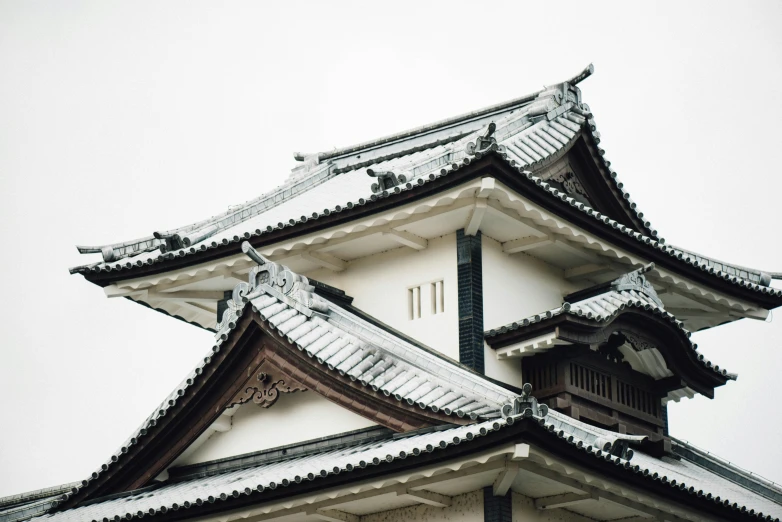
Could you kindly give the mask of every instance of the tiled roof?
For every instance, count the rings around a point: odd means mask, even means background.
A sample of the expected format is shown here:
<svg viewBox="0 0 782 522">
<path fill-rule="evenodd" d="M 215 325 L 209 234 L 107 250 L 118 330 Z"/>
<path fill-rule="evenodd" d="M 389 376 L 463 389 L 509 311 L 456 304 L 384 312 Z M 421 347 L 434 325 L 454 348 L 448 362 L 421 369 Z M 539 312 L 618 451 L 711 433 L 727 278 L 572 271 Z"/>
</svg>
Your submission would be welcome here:
<svg viewBox="0 0 782 522">
<path fill-rule="evenodd" d="M 132 446 L 139 443 L 209 368 L 213 355 L 219 352 L 240 318 L 251 310 L 259 315 L 268 326 L 327 369 L 347 376 L 373 390 L 424 409 L 473 420 L 500 416 L 517 397 L 513 392 L 492 383 L 457 362 L 408 342 L 315 295 L 306 278 L 290 272 L 286 267 L 265 261 L 247 244 L 250 255 L 264 264 L 253 269 L 249 275 L 250 284 L 242 283 L 237 286 L 218 327 L 216 343 L 199 364 L 105 463 L 67 495 L 73 495 L 118 463 Z M 265 274 L 271 285 L 256 280 Z"/>
<path fill-rule="evenodd" d="M 727 274 L 729 276 L 740 278 L 763 286 L 769 286 L 772 278 L 773 274 L 768 273 L 749 268 L 727 263 L 692 252 L 676 246 L 670 246 L 673 250 L 678 258 L 682 259 L 687 258 L 691 259 L 699 265 L 708 267 L 710 269 Z"/>
<path fill-rule="evenodd" d="M 111 520 L 116 516 L 123 517 L 127 520 L 164 513 L 173 510 L 184 510 L 207 503 L 214 503 L 241 496 L 252 495 L 263 501 L 263 492 L 307 481 L 321 480 L 330 476 L 372 466 L 380 466 L 398 459 L 413 458 L 421 454 L 440 450 L 458 444 L 467 442 L 512 424 L 513 420 L 499 419 L 475 424 L 398 438 L 390 437 L 382 442 L 375 441 L 259 466 L 172 484 L 146 491 L 133 492 L 114 499 L 64 511 L 46 518 L 47 522 L 81 522 Z"/>
<path fill-rule="evenodd" d="M 193 509 L 206 504 L 216 504 L 242 497 L 252 497 L 255 503 L 263 502 L 265 492 L 309 481 L 319 481 L 331 476 L 369 467 L 382 466 L 400 459 L 414 459 L 420 455 L 439 451 L 460 444 L 466 447 L 480 444 L 481 438 L 522 422 L 528 422 L 549 434 L 599 460 L 610 462 L 627 473 L 637 474 L 700 498 L 706 498 L 723 507 L 754 515 L 759 520 L 777 521 L 782 514 L 782 505 L 690 460 L 666 457 L 656 458 L 644 453 L 639 447 L 644 438 L 624 435 L 597 428 L 552 411 L 544 417 L 519 415 L 463 426 L 423 430 L 402 436 L 373 437 L 367 441 L 359 439 L 353 444 L 345 444 L 341 441 L 331 449 L 327 444 L 321 451 L 272 460 L 262 464 L 224 472 L 207 473 L 197 478 L 168 482 L 155 487 L 124 493 L 40 518 L 51 522 L 127 520 Z"/>
<path fill-rule="evenodd" d="M 61 493 L 67 490 L 75 484 L 65 484 L 36 490 L 18 494 L 11 495 L 4 497 L 0 497 L 0 508 L 7 506 L 15 505 L 47 498 Z"/>
<path fill-rule="evenodd" d="M 89 273 L 120 271 L 187 256 L 321 218 L 408 191 L 455 171 L 480 156 L 495 152 L 544 190 L 609 226 L 622 231 L 647 245 L 667 253 L 672 257 L 736 284 L 766 293 L 782 296 L 782 292 L 768 287 L 770 277 L 765 273 L 720 262 L 676 248 L 668 247 L 639 212 L 600 149 L 598 153 L 613 189 L 645 229 L 642 234 L 598 212 L 526 170 L 537 168 L 563 155 L 580 135 L 585 135 L 597 146 L 601 140 L 588 106 L 580 101 L 580 92 L 574 87 L 569 91 L 562 84 L 498 107 L 497 111 L 476 111 L 470 120 L 467 116 L 446 125 L 434 134 L 401 133 L 396 139 L 380 140 L 375 149 L 347 148 L 337 154 L 311 155 L 287 183 L 271 192 L 215 217 L 171 231 L 157 233 L 141 240 L 100 247 L 79 247 L 82 252 L 104 252 L 104 262 L 73 268 L 72 272 Z M 392 172 L 405 180 L 391 190 L 371 191 L 372 180 L 367 174 L 370 168 L 377 172 Z M 383 153 L 389 142 L 394 145 L 387 155 Z M 437 129 L 436 125 L 424 129 Z"/>
<path fill-rule="evenodd" d="M 33 517 L 47 513 L 51 508 L 57 504 L 57 498 L 62 494 L 62 490 L 58 495 L 51 496 L 46 498 L 17 505 L 0 508 L 0 522 L 15 522 L 27 520 Z"/>
<path fill-rule="evenodd" d="M 503 406 L 513 402 L 515 395 L 506 389 L 491 383 L 465 367 L 435 352 L 422 349 L 362 319 L 332 302 L 327 302 L 313 293 L 314 289 L 306 278 L 292 272 L 284 266 L 265 260 L 246 243 L 242 247 L 261 263 L 249 273 L 250 285 L 238 285 L 218 328 L 217 338 L 227 339 L 238 320 L 245 313 L 247 304 L 273 329 L 319 364 L 348 377 L 373 390 L 424 409 L 474 419 L 487 416 L 499 416 Z M 262 276 L 268 283 L 255 281 Z M 286 286 L 281 286 L 280 281 L 286 281 Z"/>
<path fill-rule="evenodd" d="M 58 497 L 78 484 L 76 483 L 70 483 L 8 496 L 0 498 L 0 522 L 13 522 L 25 520 L 30 518 L 47 512 L 51 507 L 55 505 Z"/>
<path fill-rule="evenodd" d="M 639 309 L 653 313 L 668 321 L 680 331 L 687 338 L 691 350 L 697 351 L 697 344 L 690 342 L 691 333 L 685 329 L 682 322 L 677 320 L 674 315 L 667 312 L 650 283 L 643 276 L 644 272 L 654 268 L 652 264 L 644 268 L 625 275 L 607 285 L 598 285 L 599 293 L 592 292 L 588 289 L 573 295 L 577 300 L 566 302 L 561 306 L 509 324 L 502 327 L 485 331 L 485 338 L 491 338 L 512 331 L 521 329 L 550 320 L 559 315 L 567 314 L 592 320 L 598 323 L 608 323 L 623 311 L 629 308 Z M 697 360 L 707 368 L 729 379 L 735 380 L 737 375 L 715 365 L 698 352 Z"/>
<path fill-rule="evenodd" d="M 701 449 L 686 441 L 672 438 L 672 448 L 674 453 L 745 488 L 749 489 L 777 503 L 782 505 L 782 485 L 778 484 L 737 466 L 707 451 Z"/>
<path fill-rule="evenodd" d="M 719 505 L 745 513 L 751 513 L 760 519 L 778 521 L 782 514 L 782 505 L 743 486 L 689 460 L 679 460 L 668 457 L 657 458 L 638 450 L 633 451 L 629 459 L 623 459 L 612 454 L 607 443 L 602 447 L 591 445 L 568 429 L 561 429 L 550 415 L 545 419 L 545 426 L 548 431 L 571 444 L 599 458 L 610 461 L 633 473 L 638 474 L 676 489 L 687 492 L 695 497 L 708 499 Z M 589 426 L 561 414 L 560 420 L 569 427 Z"/>
</svg>

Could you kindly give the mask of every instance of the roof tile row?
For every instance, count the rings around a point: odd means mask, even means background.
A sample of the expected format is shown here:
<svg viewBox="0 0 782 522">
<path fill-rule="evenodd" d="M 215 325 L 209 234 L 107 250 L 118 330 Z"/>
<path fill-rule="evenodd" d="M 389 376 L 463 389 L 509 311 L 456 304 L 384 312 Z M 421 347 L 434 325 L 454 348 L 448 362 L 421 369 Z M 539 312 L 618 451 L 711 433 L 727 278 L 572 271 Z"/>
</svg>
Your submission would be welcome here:
<svg viewBox="0 0 782 522">
<path fill-rule="evenodd" d="M 561 306 L 486 332 L 485 337 L 490 338 L 535 324 L 546 321 L 563 314 L 567 314 L 592 320 L 601 323 L 608 323 L 626 309 L 633 308 L 651 312 L 667 320 L 679 330 L 688 339 L 689 347 L 697 353 L 697 345 L 690 340 L 691 332 L 685 329 L 682 322 L 677 320 L 674 315 L 666 311 L 657 297 L 646 291 L 640 291 L 636 289 L 626 289 L 622 290 L 610 289 L 595 296 L 588 297 L 573 303 L 566 302 Z M 725 377 L 735 380 L 737 375 L 715 365 L 698 352 L 695 357 L 705 367 Z"/>
<path fill-rule="evenodd" d="M 166 252 L 149 251 L 121 260 L 77 267 L 71 271 L 89 273 L 118 271 L 139 267 L 193 254 L 318 219 L 411 189 L 454 171 L 474 159 L 467 146 L 486 130 L 482 129 L 459 139 L 444 144 L 437 142 L 429 148 L 415 147 L 410 153 L 372 164 L 378 170 L 404 173 L 409 182 L 378 194 L 372 194 L 365 166 L 348 172 L 344 166 L 339 170 L 344 174 L 336 175 L 325 165 L 319 165 L 307 176 L 296 181 L 294 186 L 284 187 L 250 202 L 239 209 L 170 233 L 191 245 Z M 643 223 L 650 235 L 639 233 L 598 212 L 528 172 L 525 168 L 535 168 L 566 151 L 580 133 L 585 132 L 597 144 L 600 138 L 588 106 L 570 101 L 561 105 L 548 119 L 529 118 L 530 106 L 523 107 L 498 118 L 493 138 L 498 146 L 493 148 L 512 165 L 552 195 L 577 207 L 605 224 L 624 232 L 641 242 L 730 282 L 765 293 L 782 296 L 782 292 L 767 287 L 768 279 L 761 272 L 741 269 L 672 247 L 667 247 L 639 212 L 600 149 L 599 159 L 610 173 L 609 179 L 628 207 Z M 540 95 L 552 96 L 548 90 Z M 208 228 L 208 233 L 200 233 Z"/>
</svg>

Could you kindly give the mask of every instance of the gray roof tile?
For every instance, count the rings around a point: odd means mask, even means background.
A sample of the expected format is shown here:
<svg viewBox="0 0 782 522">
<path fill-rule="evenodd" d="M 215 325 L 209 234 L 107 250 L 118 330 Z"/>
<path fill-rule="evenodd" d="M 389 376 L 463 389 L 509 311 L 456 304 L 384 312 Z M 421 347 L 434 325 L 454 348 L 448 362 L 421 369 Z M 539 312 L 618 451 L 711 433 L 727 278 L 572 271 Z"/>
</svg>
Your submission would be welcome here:
<svg viewBox="0 0 782 522">
<path fill-rule="evenodd" d="M 372 168 L 406 175 L 407 181 L 390 193 L 372 194 L 366 171 L 369 164 L 351 170 L 350 159 L 341 158 L 340 168 L 326 164 L 317 165 L 309 174 L 248 203 L 240 208 L 162 235 L 193 238 L 206 226 L 211 231 L 198 241 L 190 241 L 181 248 L 163 252 L 158 249 L 162 242 L 155 237 L 109 246 L 111 261 L 80 267 L 73 270 L 87 272 L 114 271 L 161 262 L 174 257 L 181 257 L 298 224 L 414 188 L 458 168 L 470 159 L 464 146 L 484 131 L 482 127 L 455 141 L 428 147 L 416 145 L 414 152 L 371 164 Z M 530 126 L 530 102 L 535 97 L 526 97 L 520 106 L 508 105 L 507 112 L 496 114 L 493 118 L 497 128 L 495 134 L 500 152 L 512 165 L 522 170 L 535 167 L 564 150 L 583 132 L 597 143 L 600 139 L 587 105 L 570 103 L 560 106 L 570 108 L 550 121 L 542 120 Z M 768 288 L 770 276 L 759 271 L 736 267 L 677 248 L 666 247 L 639 211 L 635 215 L 647 227 L 648 236 L 636 233 L 576 201 L 545 183 L 537 183 L 545 190 L 606 223 L 627 233 L 640 241 L 719 277 L 762 292 L 782 295 L 779 291 Z M 611 173 L 609 180 L 626 200 L 630 209 L 634 211 L 636 207 L 610 167 L 610 162 L 600 159 Z M 550 89 L 536 96 L 554 96 L 555 90 Z M 89 247 L 87 251 L 94 252 L 108 247 Z"/>
<path fill-rule="evenodd" d="M 219 464 L 199 466 L 207 471 L 197 478 L 169 483 L 151 490 L 139 490 L 39 518 L 48 522 L 97 521 L 118 517 L 130 520 L 147 516 L 154 516 L 174 510 L 187 510 L 206 503 L 215 503 L 242 496 L 254 496 L 257 502 L 263 502 L 263 492 L 305 481 L 321 480 L 333 475 L 371 466 L 380 466 L 400 458 L 412 458 L 425 453 L 442 450 L 457 444 L 466 444 L 514 424 L 521 415 L 469 425 L 435 430 L 426 430 L 401 437 L 371 438 L 365 441 L 358 437 L 353 445 L 339 438 L 333 446 L 324 440 L 322 452 L 289 457 L 253 465 L 252 459 L 247 459 L 250 467 L 223 471 Z M 782 515 L 782 505 L 755 490 L 752 484 L 743 485 L 729 478 L 724 471 L 714 470 L 688 459 L 658 458 L 645 454 L 638 446 L 645 437 L 624 435 L 591 426 L 551 410 L 546 416 L 529 419 L 555 437 L 601 460 L 611 462 L 629 473 L 638 474 L 695 496 L 710 499 L 718 505 L 752 514 L 760 520 L 774 521 Z M 615 451 L 628 443 L 634 448 Z"/>
<path fill-rule="evenodd" d="M 504 326 L 486 331 L 484 337 L 489 338 L 545 321 L 562 314 L 568 314 L 595 320 L 599 322 L 608 322 L 625 309 L 630 308 L 636 308 L 646 310 L 662 317 L 670 322 L 687 337 L 691 349 L 697 352 L 697 345 L 689 340 L 691 333 L 683 327 L 683 323 L 667 312 L 651 286 L 641 274 L 655 266 L 651 264 L 643 269 L 626 274 L 615 281 L 601 292 L 572 302 L 565 302 L 559 307 L 508 324 Z M 701 364 L 724 377 L 735 380 L 737 375 L 714 365 L 699 352 L 696 357 Z M 629 288 L 621 281 L 634 274 L 639 286 L 635 288 Z M 589 289 L 576 294 L 589 294 Z M 606 285 L 597 285 L 601 287 Z"/>
</svg>

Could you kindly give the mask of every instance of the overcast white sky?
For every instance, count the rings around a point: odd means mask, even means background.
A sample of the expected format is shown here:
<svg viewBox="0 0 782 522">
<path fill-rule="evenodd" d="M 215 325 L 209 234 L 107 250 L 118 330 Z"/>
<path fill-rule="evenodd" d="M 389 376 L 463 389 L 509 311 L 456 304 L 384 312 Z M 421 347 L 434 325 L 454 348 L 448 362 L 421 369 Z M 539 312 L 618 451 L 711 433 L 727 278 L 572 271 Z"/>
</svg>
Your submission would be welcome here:
<svg viewBox="0 0 782 522">
<path fill-rule="evenodd" d="M 597 73 L 580 86 L 596 117 L 606 154 L 642 210 L 667 241 L 722 259 L 770 271 L 782 271 L 779 152 L 782 136 L 782 2 L 758 2 L 609 2 L 388 2 L 384 4 L 329 2 L 47 2 L 0 1 L 0 280 L 5 296 L 0 347 L 0 496 L 82 479 L 105 460 L 211 346 L 211 334 L 122 299 L 107 300 L 101 290 L 66 268 L 92 260 L 78 255 L 73 245 L 127 240 L 201 219 L 281 184 L 293 164 L 292 150 L 321 151 L 370 139 L 523 95 L 576 74 L 593 61 Z M 670 406 L 671 433 L 781 483 L 779 392 L 782 361 L 782 314 L 771 324 L 746 320 L 695 335 L 701 350 L 714 362 L 740 374 L 739 380 L 718 389 L 715 401 L 699 398 Z"/>
</svg>

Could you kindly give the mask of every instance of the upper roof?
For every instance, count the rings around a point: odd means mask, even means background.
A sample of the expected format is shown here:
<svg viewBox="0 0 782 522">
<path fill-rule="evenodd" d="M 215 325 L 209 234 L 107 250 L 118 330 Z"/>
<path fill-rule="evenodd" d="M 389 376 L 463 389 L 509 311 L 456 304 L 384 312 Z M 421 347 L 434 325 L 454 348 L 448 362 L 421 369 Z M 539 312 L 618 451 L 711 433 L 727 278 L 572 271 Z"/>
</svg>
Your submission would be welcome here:
<svg viewBox="0 0 782 522">
<path fill-rule="evenodd" d="M 538 92 L 501 104 L 376 140 L 324 153 L 295 155 L 303 164 L 294 169 L 284 185 L 264 195 L 205 220 L 166 231 L 159 231 L 143 239 L 95 247 L 78 247 L 81 253 L 103 252 L 103 261 L 71 269 L 90 278 L 128 279 L 153 269 L 159 272 L 176 259 L 189 258 L 196 263 L 223 250 L 226 256 L 237 252 L 239 242 L 248 239 L 256 245 L 284 230 L 294 234 L 297 228 L 311 228 L 313 223 L 341 213 L 347 218 L 361 207 L 372 207 L 375 201 L 412 191 L 487 154 L 497 154 L 514 169 L 524 173 L 550 196 L 566 201 L 583 211 L 583 219 L 596 220 L 625 233 L 649 247 L 663 251 L 676 263 L 693 266 L 706 273 L 761 293 L 782 296 L 782 292 L 768 288 L 771 278 L 767 273 L 721 262 L 678 248 L 668 247 L 634 203 L 605 158 L 593 117 L 576 85 L 594 71 L 591 66 L 576 77 Z M 550 170 L 551 166 L 571 150 L 594 161 L 598 174 L 589 176 Z"/>
</svg>

